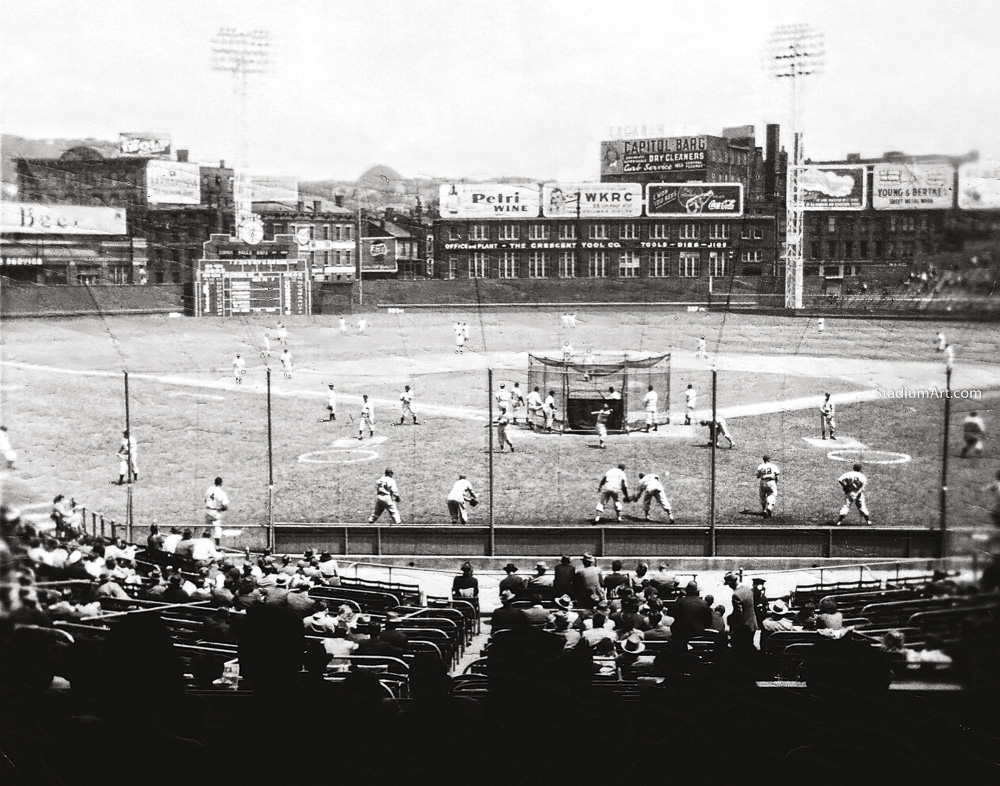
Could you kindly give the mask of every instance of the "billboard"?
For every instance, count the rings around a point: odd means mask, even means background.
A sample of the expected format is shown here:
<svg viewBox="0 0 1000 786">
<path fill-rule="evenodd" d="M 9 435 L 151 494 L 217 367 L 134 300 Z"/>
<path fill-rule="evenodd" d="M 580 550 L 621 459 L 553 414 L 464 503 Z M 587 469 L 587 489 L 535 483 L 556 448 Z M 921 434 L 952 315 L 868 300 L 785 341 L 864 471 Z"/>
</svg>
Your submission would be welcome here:
<svg viewBox="0 0 1000 786">
<path fill-rule="evenodd" d="M 250 191 L 252 202 L 276 202 L 297 205 L 299 198 L 299 185 L 297 179 L 284 177 L 270 176 L 251 176 Z"/>
<path fill-rule="evenodd" d="M 642 215 L 643 200 L 641 184 L 625 183 L 555 183 L 542 185 L 542 213 L 544 217 L 553 218 L 637 217 Z"/>
<path fill-rule="evenodd" d="M 680 218 L 701 216 L 708 217 L 734 217 L 743 215 L 743 186 L 738 183 L 672 183 L 668 184 L 648 184 L 646 188 L 647 216 L 654 217 Z"/>
<path fill-rule="evenodd" d="M 954 168 L 947 164 L 875 163 L 873 167 L 872 205 L 875 210 L 898 209 L 951 209 L 954 199 Z"/>
<path fill-rule="evenodd" d="M 200 205 L 200 169 L 198 164 L 160 160 L 152 160 L 147 163 L 147 202 L 151 205 Z"/>
<path fill-rule="evenodd" d="M 22 233 L 46 235 L 102 235 L 123 236 L 127 234 L 124 209 L 117 208 L 8 202 L 0 202 L 0 232 Z"/>
<path fill-rule="evenodd" d="M 493 183 L 468 184 L 458 183 L 440 185 L 440 213 L 442 218 L 534 218 L 538 217 L 540 205 L 540 191 L 536 185 L 517 185 Z"/>
<path fill-rule="evenodd" d="M 1000 161 L 992 161 L 984 160 L 960 165 L 958 171 L 958 208 L 968 210 L 1000 210 Z"/>
<path fill-rule="evenodd" d="M 800 171 L 800 185 L 802 192 L 803 210 L 864 210 L 867 200 L 866 167 L 862 165 L 815 165 L 802 167 Z"/>
<path fill-rule="evenodd" d="M 601 176 L 610 175 L 702 170 L 706 167 L 707 136 L 688 136 L 646 139 L 632 139 L 605 141 L 601 143 Z"/>
<path fill-rule="evenodd" d="M 362 273 L 381 272 L 397 272 L 398 268 L 396 257 L 396 239 L 392 237 L 367 237 L 361 239 L 361 265 Z"/>
<path fill-rule="evenodd" d="M 171 152 L 171 138 L 169 134 L 152 132 L 120 132 L 119 137 L 119 151 L 122 156 L 151 157 L 169 157 Z"/>
</svg>

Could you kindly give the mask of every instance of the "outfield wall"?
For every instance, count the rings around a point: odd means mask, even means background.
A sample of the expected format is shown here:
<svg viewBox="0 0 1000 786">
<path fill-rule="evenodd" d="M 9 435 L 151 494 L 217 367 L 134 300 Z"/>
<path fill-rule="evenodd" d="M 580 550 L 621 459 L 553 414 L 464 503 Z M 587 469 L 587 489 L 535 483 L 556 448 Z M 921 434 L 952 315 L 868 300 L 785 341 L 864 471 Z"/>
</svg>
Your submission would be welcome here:
<svg viewBox="0 0 1000 786">
<path fill-rule="evenodd" d="M 362 282 L 364 310 L 398 306 L 433 305 L 471 307 L 498 305 L 568 304 L 631 303 L 682 303 L 703 304 L 728 298 L 744 301 L 748 304 L 770 303 L 783 292 L 784 280 L 773 277 L 748 277 L 718 280 L 715 295 L 710 295 L 707 278 L 690 279 L 670 277 L 659 279 L 505 279 L 406 280 L 374 280 Z M 336 313 L 335 309 L 344 307 L 343 291 L 331 289 L 322 299 L 321 313 Z M 357 309 L 358 291 L 355 283 L 351 301 Z"/>
<path fill-rule="evenodd" d="M 37 285 L 25 286 L 6 284 L 0 292 L 0 315 L 4 318 L 65 316 L 83 316 L 97 314 L 145 314 L 175 312 L 183 312 L 183 285 L 115 285 L 97 286 L 81 285 L 41 286 Z"/>
</svg>

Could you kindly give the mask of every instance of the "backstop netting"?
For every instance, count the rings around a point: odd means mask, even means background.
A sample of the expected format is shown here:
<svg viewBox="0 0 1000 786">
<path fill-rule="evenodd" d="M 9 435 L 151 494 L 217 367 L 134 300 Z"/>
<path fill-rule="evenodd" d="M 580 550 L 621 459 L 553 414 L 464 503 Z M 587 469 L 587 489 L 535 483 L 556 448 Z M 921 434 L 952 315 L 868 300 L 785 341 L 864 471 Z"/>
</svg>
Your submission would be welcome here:
<svg viewBox="0 0 1000 786">
<path fill-rule="evenodd" d="M 645 422 L 644 399 L 651 384 L 658 395 L 657 423 L 667 423 L 670 407 L 671 355 L 640 352 L 621 353 L 553 354 L 528 354 L 528 392 L 537 387 L 543 399 L 552 391 L 556 402 L 556 422 L 565 431 L 593 431 L 596 424 L 596 413 L 606 400 L 613 412 L 608 421 L 608 430 L 620 432 Z"/>
</svg>

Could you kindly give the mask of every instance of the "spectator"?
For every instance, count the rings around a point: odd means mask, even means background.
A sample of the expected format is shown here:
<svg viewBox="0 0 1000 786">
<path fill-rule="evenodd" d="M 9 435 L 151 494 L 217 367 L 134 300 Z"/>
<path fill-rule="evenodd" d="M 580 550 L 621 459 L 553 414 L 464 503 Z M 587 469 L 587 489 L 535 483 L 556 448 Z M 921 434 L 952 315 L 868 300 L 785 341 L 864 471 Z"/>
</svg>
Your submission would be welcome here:
<svg viewBox="0 0 1000 786">
<path fill-rule="evenodd" d="M 522 611 L 513 607 L 513 602 L 517 596 L 512 591 L 505 590 L 500 593 L 501 606 L 493 611 L 491 622 L 491 628 L 493 632 L 508 629 L 513 629 L 524 623 L 524 615 Z"/>
<path fill-rule="evenodd" d="M 718 604 L 711 607 L 712 617 L 710 628 L 720 633 L 724 633 L 726 630 L 725 613 L 725 606 Z"/>
<path fill-rule="evenodd" d="M 684 596 L 676 601 L 671 608 L 671 613 L 675 620 L 671 629 L 673 639 L 685 642 L 696 636 L 704 634 L 706 630 L 711 627 L 712 616 L 709 607 L 699 595 L 699 588 L 696 582 L 692 581 L 685 586 Z"/>
<path fill-rule="evenodd" d="M 545 595 L 551 596 L 554 578 L 552 575 L 547 573 L 548 567 L 545 562 L 538 562 L 535 566 L 535 575 L 529 578 L 527 582 L 527 587 L 530 591 Z"/>
<path fill-rule="evenodd" d="M 648 641 L 666 641 L 671 639 L 672 635 L 671 628 L 676 619 L 658 611 L 654 611 L 648 616 L 649 629 L 644 632 L 644 639 Z"/>
<path fill-rule="evenodd" d="M 761 626 L 762 630 L 771 633 L 781 631 L 789 631 L 793 629 L 793 624 L 788 607 L 782 600 L 775 600 L 769 604 L 768 613 L 762 622 Z"/>
<path fill-rule="evenodd" d="M 793 627 L 805 630 L 816 630 L 816 609 L 814 604 L 810 602 L 805 604 L 796 611 L 793 621 Z"/>
<path fill-rule="evenodd" d="M 905 637 L 902 631 L 893 629 L 886 632 L 883 636 L 879 649 L 884 652 L 894 655 L 906 655 Z"/>
<path fill-rule="evenodd" d="M 673 572 L 665 562 L 661 562 L 658 566 L 657 572 L 649 575 L 648 578 L 651 584 L 657 588 L 658 593 L 662 596 L 667 597 L 678 588 L 678 580 Z"/>
<path fill-rule="evenodd" d="M 156 562 L 161 560 L 164 549 L 164 537 L 160 534 L 158 525 L 154 523 L 150 527 L 150 532 L 146 541 L 146 557 L 150 560 Z"/>
<path fill-rule="evenodd" d="M 337 561 L 333 559 L 332 555 L 324 551 L 319 558 L 318 568 L 326 584 L 333 586 L 339 585 L 339 567 Z"/>
<path fill-rule="evenodd" d="M 175 555 L 180 559 L 189 560 L 193 560 L 194 541 L 193 534 L 190 529 L 185 529 L 180 540 L 177 543 L 174 550 Z"/>
<path fill-rule="evenodd" d="M 549 621 L 549 613 L 542 605 L 542 600 L 541 596 L 537 594 L 532 594 L 529 600 L 531 605 L 523 611 L 529 625 L 541 628 L 545 627 Z"/>
<path fill-rule="evenodd" d="M 939 638 L 933 635 L 927 635 L 924 641 L 923 649 L 919 650 L 906 650 L 907 663 L 921 663 L 945 665 L 949 665 L 953 662 L 951 657 L 944 652 L 942 644 Z"/>
<path fill-rule="evenodd" d="M 570 627 L 570 621 L 565 611 L 558 611 L 554 616 L 554 633 L 564 640 L 564 650 L 573 650 L 582 638 L 580 632 Z"/>
<path fill-rule="evenodd" d="M 554 567 L 553 586 L 553 591 L 556 596 L 568 595 L 571 596 L 575 593 L 575 578 L 576 568 L 571 563 L 570 557 L 566 555 L 562 555 L 559 563 Z"/>
<path fill-rule="evenodd" d="M 838 609 L 837 604 L 835 599 L 829 597 L 821 599 L 816 620 L 816 627 L 821 633 L 835 637 L 842 635 L 844 630 L 842 613 Z"/>
<path fill-rule="evenodd" d="M 312 635 L 323 636 L 332 634 L 338 627 L 337 619 L 329 613 L 328 604 L 324 601 L 319 601 L 315 612 L 303 620 L 303 625 L 307 635 Z"/>
<path fill-rule="evenodd" d="M 594 614 L 592 618 L 584 621 L 584 629 L 582 632 L 582 638 L 592 647 L 596 648 L 599 642 L 606 639 L 614 643 L 617 639 L 617 636 L 614 630 L 614 624 L 602 611 Z"/>
<path fill-rule="evenodd" d="M 604 587 L 609 597 L 614 597 L 617 593 L 618 587 L 623 585 L 630 586 L 631 584 L 630 577 L 626 574 L 622 574 L 622 563 L 619 559 L 612 562 L 612 572 L 604 576 Z"/>
<path fill-rule="evenodd" d="M 500 592 L 508 590 L 516 594 L 520 592 L 524 587 L 525 583 L 522 577 L 516 575 L 518 568 L 513 563 L 509 563 L 503 568 L 506 573 L 506 577 L 500 581 L 499 586 Z"/>
<path fill-rule="evenodd" d="M 205 529 L 200 538 L 195 539 L 192 545 L 191 552 L 192 559 L 196 562 L 201 563 L 207 563 L 220 557 L 221 553 L 217 549 L 211 531 Z"/>
<path fill-rule="evenodd" d="M 595 564 L 594 557 L 588 553 L 582 555 L 582 567 L 575 573 L 576 587 L 576 598 L 579 605 L 585 608 L 592 608 L 605 597 L 602 585 L 602 575 L 599 569 Z"/>
<path fill-rule="evenodd" d="M 168 580 L 168 585 L 161 597 L 164 602 L 177 604 L 190 602 L 190 596 L 183 586 L 183 577 L 180 573 L 176 572 L 171 574 Z"/>
<path fill-rule="evenodd" d="M 170 534 L 164 538 L 163 547 L 163 551 L 168 554 L 175 554 L 177 545 L 182 539 L 182 534 L 180 529 L 176 526 L 170 528 Z"/>
<path fill-rule="evenodd" d="M 738 628 L 745 627 L 749 629 L 752 638 L 757 629 L 757 622 L 754 607 L 752 590 L 744 584 L 740 583 L 736 573 L 729 571 L 724 575 L 724 583 L 733 590 L 732 599 L 732 606 L 733 610 L 728 619 L 730 632 L 734 634 Z"/>
<path fill-rule="evenodd" d="M 456 600 L 472 600 L 478 604 L 479 592 L 479 582 L 473 575 L 473 568 L 470 562 L 464 562 L 461 567 L 461 574 L 455 577 L 452 584 L 452 598 Z"/>
<path fill-rule="evenodd" d="M 101 574 L 97 591 L 97 598 L 112 598 L 122 600 L 130 600 L 130 597 L 118 583 L 114 580 L 109 572 L 106 571 Z"/>
<path fill-rule="evenodd" d="M 638 562 L 635 572 L 631 578 L 631 585 L 636 593 L 642 592 L 649 582 L 649 578 L 648 574 L 649 568 L 648 564 L 644 562 Z"/>
</svg>

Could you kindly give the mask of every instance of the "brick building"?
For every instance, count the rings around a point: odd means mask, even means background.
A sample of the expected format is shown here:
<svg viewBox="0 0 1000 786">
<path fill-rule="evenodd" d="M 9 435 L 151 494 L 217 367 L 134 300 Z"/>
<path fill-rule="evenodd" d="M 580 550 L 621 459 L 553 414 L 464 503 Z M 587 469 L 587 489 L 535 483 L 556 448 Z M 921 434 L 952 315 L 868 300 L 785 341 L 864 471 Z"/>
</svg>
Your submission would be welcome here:
<svg viewBox="0 0 1000 786">
<path fill-rule="evenodd" d="M 273 240 L 276 235 L 292 235 L 298 244 L 300 257 L 308 262 L 311 277 L 314 281 L 349 282 L 355 280 L 357 247 L 356 222 L 353 212 L 343 206 L 341 197 L 337 197 L 334 202 L 318 199 L 307 201 L 299 200 L 295 205 L 282 202 L 253 202 L 253 211 L 262 218 L 264 226 L 264 240 Z"/>
</svg>

